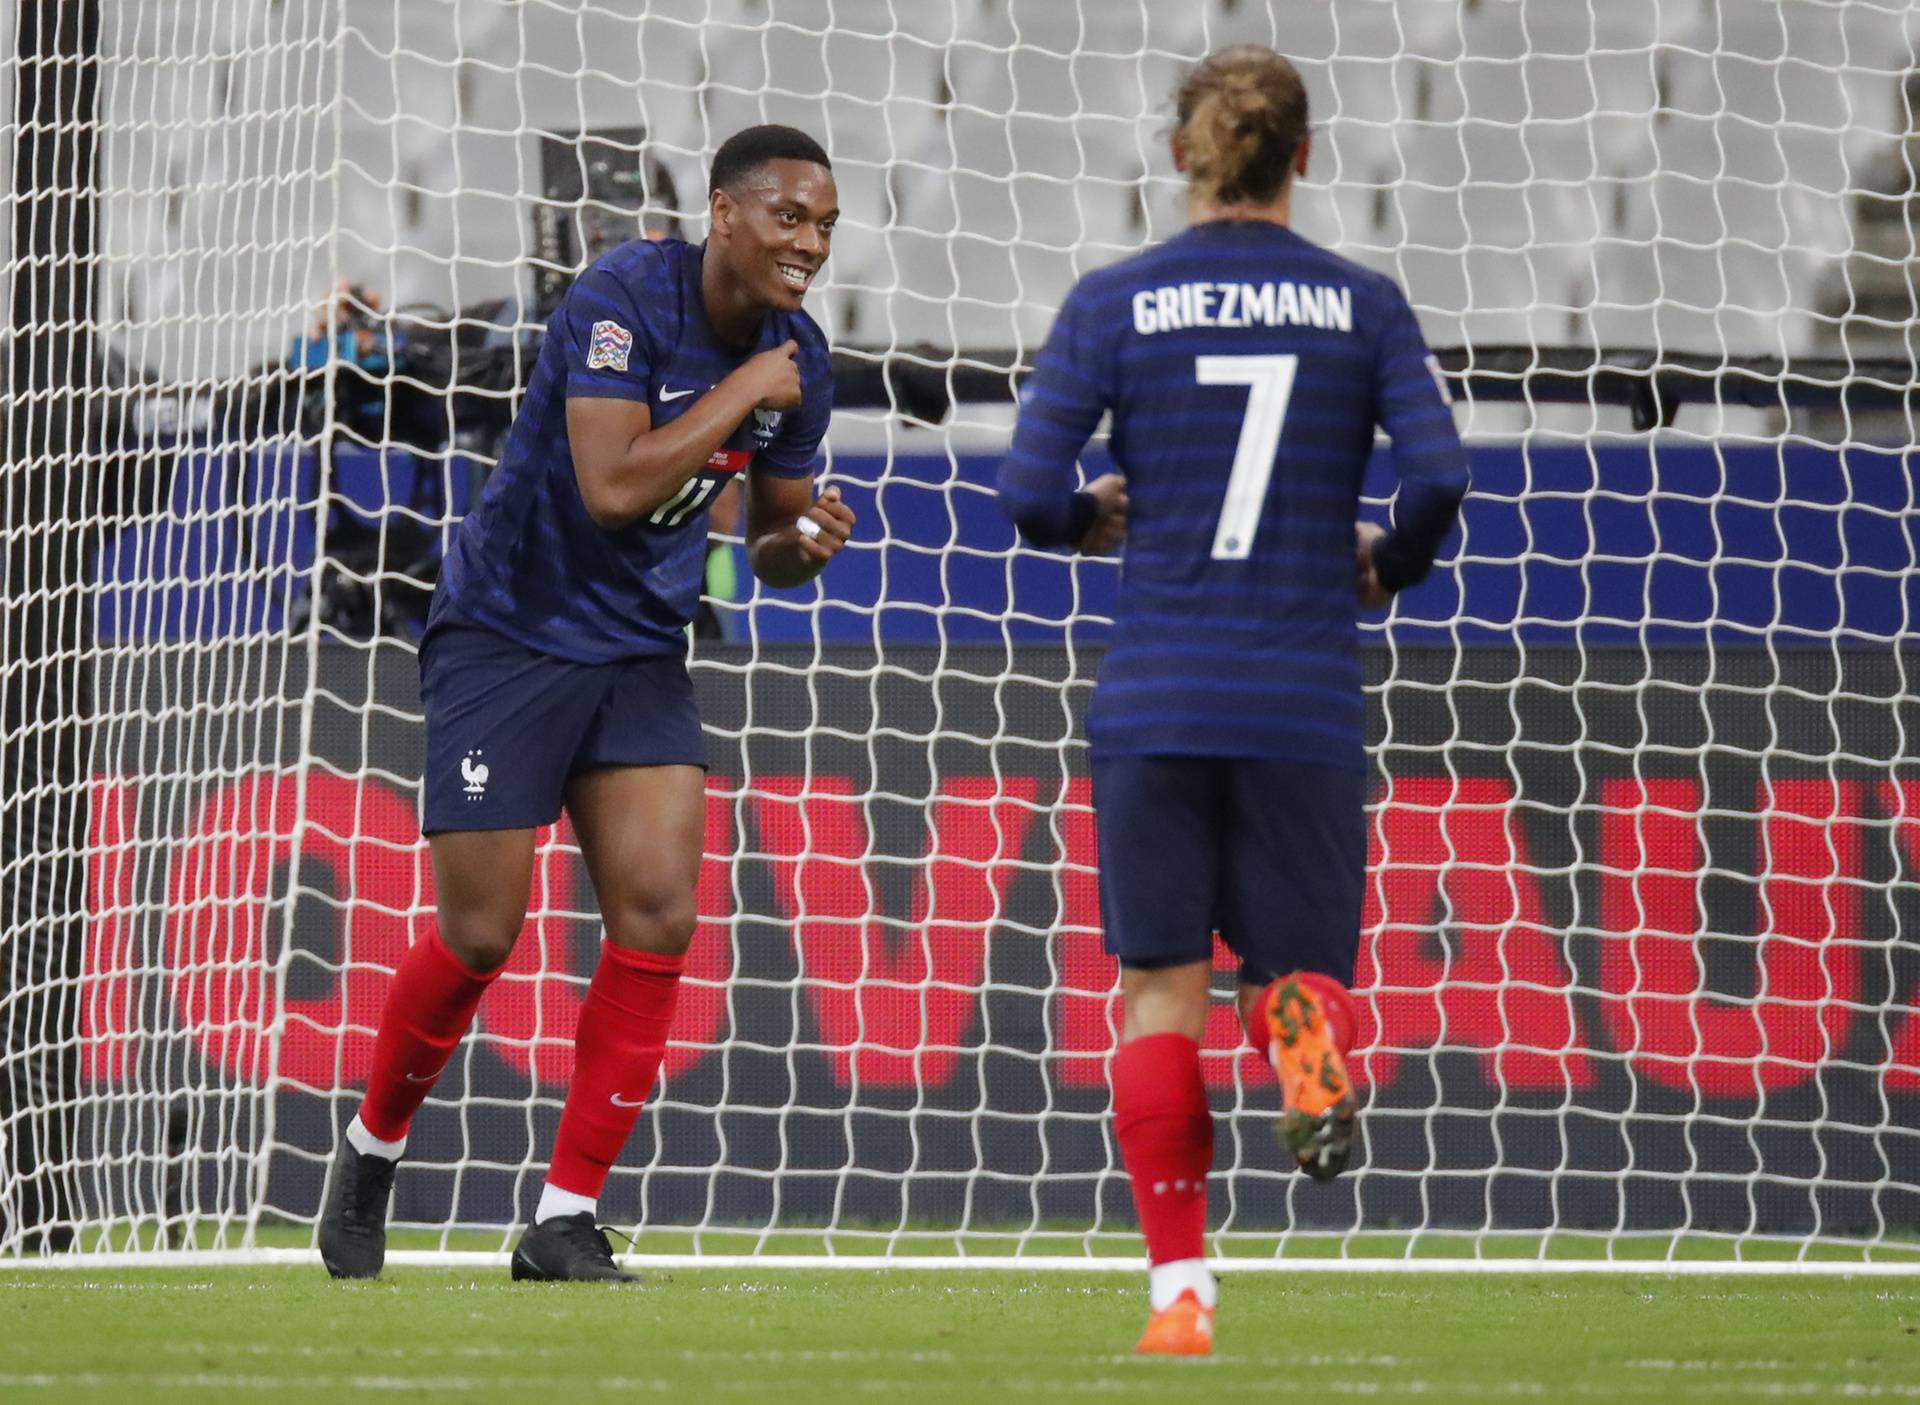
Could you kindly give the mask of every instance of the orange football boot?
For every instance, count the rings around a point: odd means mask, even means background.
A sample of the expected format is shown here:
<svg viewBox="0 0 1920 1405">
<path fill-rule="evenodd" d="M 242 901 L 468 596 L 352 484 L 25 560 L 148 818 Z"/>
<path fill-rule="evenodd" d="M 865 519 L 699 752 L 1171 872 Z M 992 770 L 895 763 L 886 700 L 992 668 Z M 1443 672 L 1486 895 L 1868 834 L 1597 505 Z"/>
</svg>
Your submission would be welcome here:
<svg viewBox="0 0 1920 1405">
<path fill-rule="evenodd" d="M 1357 1107 L 1343 1057 L 1332 1036 L 1325 1010 L 1309 989 L 1294 976 L 1276 981 L 1265 997 L 1265 1013 L 1270 1036 L 1269 1055 L 1283 1094 L 1283 1109 L 1278 1128 L 1282 1140 L 1302 1168 L 1317 1181 L 1331 1180 L 1345 1169 L 1350 1158 Z"/>
<path fill-rule="evenodd" d="M 1180 1356 L 1202 1356 L 1212 1353 L 1214 1311 L 1201 1305 L 1197 1294 L 1190 1289 L 1183 1292 L 1170 1307 L 1153 1313 L 1145 1331 L 1135 1348 L 1136 1354 L 1156 1354 Z"/>
</svg>

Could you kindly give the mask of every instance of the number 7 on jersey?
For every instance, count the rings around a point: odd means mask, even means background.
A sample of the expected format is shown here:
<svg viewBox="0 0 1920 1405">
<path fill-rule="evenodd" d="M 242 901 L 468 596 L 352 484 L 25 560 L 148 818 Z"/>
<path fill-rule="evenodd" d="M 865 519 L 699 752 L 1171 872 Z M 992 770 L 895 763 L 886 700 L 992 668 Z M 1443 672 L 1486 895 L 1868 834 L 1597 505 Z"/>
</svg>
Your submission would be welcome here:
<svg viewBox="0 0 1920 1405">
<path fill-rule="evenodd" d="M 1248 385 L 1247 404 L 1211 554 L 1215 560 L 1241 560 L 1249 557 L 1275 463 L 1278 445 L 1291 395 L 1298 361 L 1297 354 L 1276 355 L 1198 356 L 1195 365 L 1198 385 Z"/>
</svg>

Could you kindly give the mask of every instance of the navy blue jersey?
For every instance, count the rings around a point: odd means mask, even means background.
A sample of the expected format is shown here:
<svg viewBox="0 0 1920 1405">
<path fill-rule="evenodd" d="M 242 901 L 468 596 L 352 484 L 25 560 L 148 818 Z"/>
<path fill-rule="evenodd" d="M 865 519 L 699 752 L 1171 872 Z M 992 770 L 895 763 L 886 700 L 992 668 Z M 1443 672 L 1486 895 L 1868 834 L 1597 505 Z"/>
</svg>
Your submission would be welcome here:
<svg viewBox="0 0 1920 1405">
<path fill-rule="evenodd" d="M 1029 539 L 1044 547 L 1073 544 L 1090 524 L 1093 500 L 1074 490 L 1076 457 L 1106 411 L 1111 411 L 1110 451 L 1131 499 L 1114 631 L 1089 713 L 1088 735 L 1096 754 L 1262 756 L 1356 766 L 1364 763 L 1354 540 L 1362 478 L 1378 424 L 1389 434 L 1400 483 L 1395 530 L 1375 551 L 1383 582 L 1396 589 L 1425 573 L 1467 487 L 1466 463 L 1437 370 L 1406 300 L 1392 282 L 1267 221 L 1201 223 L 1162 245 L 1082 279 L 1066 300 L 1024 393 L 1013 443 L 998 477 L 1003 506 Z"/>
<path fill-rule="evenodd" d="M 437 586 L 429 624 L 456 619 L 483 626 L 536 651 L 583 663 L 683 652 L 704 569 L 708 505 L 721 486 L 742 471 L 796 477 L 810 475 L 831 412 L 832 384 L 828 347 L 818 326 L 804 313 L 768 312 L 756 344 L 742 349 L 720 343 L 706 317 L 700 279 L 704 247 L 666 240 L 634 241 L 610 250 L 575 281 L 553 315 L 507 446 L 474 511 L 461 524 Z M 647 516 L 619 529 L 602 528 L 588 514 L 576 476 L 565 422 L 569 398 L 615 398 L 649 403 L 654 427 L 665 426 L 749 357 L 791 339 L 797 342 L 804 403 L 793 412 L 753 411 L 677 494 Z"/>
</svg>

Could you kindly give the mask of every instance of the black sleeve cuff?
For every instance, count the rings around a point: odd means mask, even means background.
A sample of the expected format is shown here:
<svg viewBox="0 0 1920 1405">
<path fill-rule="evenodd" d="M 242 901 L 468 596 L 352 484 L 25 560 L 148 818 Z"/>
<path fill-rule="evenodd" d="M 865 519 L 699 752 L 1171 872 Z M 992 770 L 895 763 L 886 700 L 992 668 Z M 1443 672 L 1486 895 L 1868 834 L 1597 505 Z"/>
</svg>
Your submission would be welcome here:
<svg viewBox="0 0 1920 1405">
<path fill-rule="evenodd" d="M 1396 593 L 1423 580 L 1431 570 L 1434 559 L 1432 553 L 1422 553 L 1398 533 L 1389 533 L 1375 543 L 1372 555 L 1376 575 L 1381 585 L 1390 592 Z"/>
<path fill-rule="evenodd" d="M 1019 531 L 1032 545 L 1045 549 L 1073 549 L 1091 527 L 1099 507 L 1090 493 L 1080 489 L 1063 504 L 1057 496 L 1046 500 L 1027 500 L 1016 511 L 1005 494 L 1000 499 Z"/>
<path fill-rule="evenodd" d="M 1075 490 L 1069 514 L 1069 533 L 1066 544 L 1071 546 L 1077 545 L 1091 528 L 1098 513 L 1098 504 L 1092 494 L 1084 490 Z"/>
</svg>

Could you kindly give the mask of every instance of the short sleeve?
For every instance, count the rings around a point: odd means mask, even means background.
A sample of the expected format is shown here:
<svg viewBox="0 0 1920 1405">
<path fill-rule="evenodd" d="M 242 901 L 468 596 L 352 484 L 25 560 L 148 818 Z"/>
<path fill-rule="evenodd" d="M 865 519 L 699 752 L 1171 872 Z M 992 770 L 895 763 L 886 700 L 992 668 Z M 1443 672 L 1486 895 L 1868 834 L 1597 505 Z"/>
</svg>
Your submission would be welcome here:
<svg viewBox="0 0 1920 1405">
<path fill-rule="evenodd" d="M 628 278 L 598 263 L 580 276 L 566 295 L 559 317 L 566 368 L 566 395 L 571 398 L 611 398 L 646 402 L 652 393 L 654 339 L 641 314 Z"/>
<path fill-rule="evenodd" d="M 810 340 L 801 350 L 802 404 L 795 410 L 787 413 L 777 434 L 755 457 L 753 470 L 781 477 L 806 477 L 816 473 L 819 446 L 830 423 L 834 391 L 830 357 L 824 345 Z"/>
</svg>

